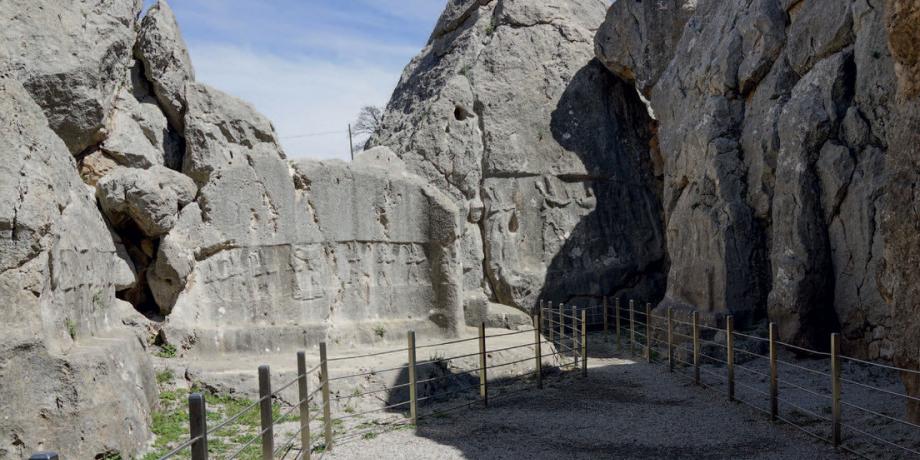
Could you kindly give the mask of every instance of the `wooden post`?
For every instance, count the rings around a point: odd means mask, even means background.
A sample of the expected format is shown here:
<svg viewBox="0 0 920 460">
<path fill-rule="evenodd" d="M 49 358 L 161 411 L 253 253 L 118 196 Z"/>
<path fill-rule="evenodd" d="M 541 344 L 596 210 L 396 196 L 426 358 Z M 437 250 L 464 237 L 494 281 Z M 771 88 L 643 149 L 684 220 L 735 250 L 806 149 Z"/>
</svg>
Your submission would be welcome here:
<svg viewBox="0 0 920 460">
<path fill-rule="evenodd" d="M 408 372 L 410 403 L 410 420 L 413 425 L 417 424 L 417 385 L 416 362 L 416 348 L 415 331 L 408 331 L 407 335 L 408 343 Z"/>
<path fill-rule="evenodd" d="M 546 316 L 547 328 L 549 332 L 549 342 L 555 346 L 555 329 L 552 323 L 554 317 L 552 309 L 552 302 L 548 302 L 546 306 Z M 560 351 L 557 348 L 556 352 Z"/>
<path fill-rule="evenodd" d="M 667 348 L 668 358 L 669 372 L 673 372 L 674 368 L 673 324 L 673 310 L 670 306 L 667 311 L 667 339 L 668 343 Z"/>
<path fill-rule="evenodd" d="M 630 299 L 630 346 L 631 353 L 634 357 L 636 353 L 635 348 L 635 307 L 634 300 Z"/>
<path fill-rule="evenodd" d="M 325 445 L 325 451 L 331 451 L 333 444 L 333 434 L 331 412 L 328 364 L 326 346 L 325 342 L 320 342 L 320 349 L 321 371 L 321 378 L 323 406 L 323 414 Z"/>
<path fill-rule="evenodd" d="M 194 439 L 200 436 L 200 439 L 191 444 L 191 460 L 205 460 L 208 458 L 207 425 L 207 419 L 206 404 L 204 396 L 200 393 L 191 393 L 188 398 L 190 439 Z"/>
<path fill-rule="evenodd" d="M 840 346 L 839 333 L 833 333 L 831 336 L 831 363 L 832 385 L 832 437 L 833 445 L 836 449 L 840 446 L 841 440 L 841 385 Z"/>
<path fill-rule="evenodd" d="M 560 302 L 559 307 L 559 338 L 558 342 L 560 347 L 564 346 L 564 340 L 565 336 L 564 331 L 565 324 L 564 309 L 564 304 Z M 560 349 L 560 363 L 562 360 L 562 354 L 563 350 Z"/>
<path fill-rule="evenodd" d="M 298 390 L 299 402 L 301 449 L 302 459 L 306 460 L 310 460 L 312 446 L 309 422 L 310 418 L 309 413 L 309 380 L 307 374 L 305 356 L 305 352 L 301 351 L 297 353 Z"/>
<path fill-rule="evenodd" d="M 541 334 L 539 329 L 535 329 L 534 348 L 535 346 L 535 371 L 537 378 L 537 389 L 543 389 L 542 360 Z M 533 318 L 534 324 L 540 324 L 540 316 L 536 314 Z"/>
<path fill-rule="evenodd" d="M 699 315 L 699 311 L 694 311 L 692 317 L 693 341 L 693 352 L 694 374 L 694 380 L 697 385 L 701 384 L 700 375 L 700 338 Z"/>
<path fill-rule="evenodd" d="M 479 341 L 480 363 L 480 395 L 483 402 L 484 406 L 488 406 L 487 372 L 487 359 L 486 352 L 485 329 L 485 323 L 481 321 L 479 328 Z"/>
<path fill-rule="evenodd" d="M 258 369 L 258 378 L 260 402 L 260 416 L 262 435 L 261 434 L 262 456 L 263 460 L 272 460 L 274 452 L 273 433 L 272 404 L 272 396 L 270 376 L 270 369 L 268 365 L 261 365 Z"/>
<path fill-rule="evenodd" d="M 587 339 L 586 316 L 586 311 L 582 309 L 581 316 L 581 354 L 582 374 L 583 378 L 587 376 Z"/>
<path fill-rule="evenodd" d="M 645 311 L 646 329 L 646 336 L 645 353 L 647 362 L 651 363 L 652 361 L 651 349 L 652 335 L 653 335 L 652 328 L 651 307 L 651 303 L 646 303 Z"/>
<path fill-rule="evenodd" d="M 602 307 L 603 313 L 603 324 L 604 342 L 609 342 L 608 321 L 608 305 L 607 296 L 603 296 L 603 301 Z"/>
<path fill-rule="evenodd" d="M 578 342 L 578 323 L 577 308 L 574 304 L 571 307 L 572 317 L 571 332 L 571 345 L 573 357 L 573 363 L 575 368 L 577 368 L 579 361 L 579 353 L 580 347 L 577 342 Z"/>
<path fill-rule="evenodd" d="M 769 325 L 769 348 L 770 370 L 770 406 L 771 420 L 775 422 L 778 417 L 778 374 L 777 359 L 776 336 L 776 325 L 772 321 Z"/>
<path fill-rule="evenodd" d="M 728 396 L 730 401 L 734 401 L 735 397 L 734 353 L 733 324 L 733 316 L 730 315 L 726 317 L 726 357 L 728 377 Z"/>
<path fill-rule="evenodd" d="M 621 336 L 621 330 L 620 309 L 621 305 L 619 295 L 615 300 L 615 316 L 616 338 L 616 342 L 618 351 L 622 351 Z"/>
</svg>

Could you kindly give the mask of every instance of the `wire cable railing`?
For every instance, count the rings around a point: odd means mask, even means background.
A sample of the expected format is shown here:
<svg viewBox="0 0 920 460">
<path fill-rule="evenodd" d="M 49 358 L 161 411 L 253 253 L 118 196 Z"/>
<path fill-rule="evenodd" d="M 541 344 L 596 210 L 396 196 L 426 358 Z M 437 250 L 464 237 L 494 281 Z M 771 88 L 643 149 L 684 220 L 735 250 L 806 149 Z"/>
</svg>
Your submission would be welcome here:
<svg viewBox="0 0 920 460">
<path fill-rule="evenodd" d="M 649 363 L 664 363 L 679 376 L 691 379 L 699 386 L 728 394 L 730 401 L 738 402 L 770 416 L 772 420 L 785 423 L 817 439 L 860 457 L 870 458 L 864 450 L 868 441 L 878 448 L 895 448 L 898 453 L 920 454 L 920 424 L 865 407 L 847 399 L 843 388 L 866 390 L 916 403 L 920 398 L 843 376 L 842 361 L 912 375 L 920 375 L 920 371 L 850 357 L 840 354 L 840 338 L 838 334 L 831 334 L 830 351 L 819 351 L 777 340 L 777 327 L 771 322 L 768 337 L 735 331 L 732 316 L 726 317 L 724 328 L 700 324 L 698 312 L 691 312 L 689 320 L 675 319 L 673 310 L 668 308 L 666 316 L 651 314 L 647 303 L 645 312 L 637 311 L 632 300 L 626 315 L 618 308 L 612 311 L 616 321 L 614 332 L 619 351 L 624 341 L 633 355 L 643 354 Z M 903 445 L 904 439 L 885 439 L 890 430 L 872 433 L 870 428 L 861 429 L 843 421 L 843 408 L 852 409 L 864 415 L 895 424 L 906 430 L 913 430 L 915 445 Z M 806 365 L 778 358 L 780 348 L 796 356 L 805 355 L 810 357 Z M 757 348 L 745 349 L 734 344 L 736 339 L 748 340 L 751 344 L 767 345 L 769 354 L 757 353 Z M 813 388 L 797 381 L 804 376 L 823 382 L 822 388 Z M 740 397 L 739 390 L 746 396 L 753 396 L 770 405 L 768 410 Z M 779 396 L 786 392 L 800 392 L 806 399 Z M 755 366 L 738 365 L 738 357 L 749 358 Z M 605 321 L 603 332 L 607 341 L 609 321 Z M 747 382 L 739 379 L 736 370 L 749 377 Z M 720 339 L 708 340 L 702 337 L 703 332 Z M 804 401 L 817 406 L 821 410 L 805 407 Z M 807 424 L 817 426 L 818 431 L 796 419 L 804 418 Z M 681 359 L 677 354 L 689 355 L 691 359 Z M 710 347 L 707 352 L 700 351 L 704 345 Z M 689 376 L 682 369 L 692 369 Z M 826 410 L 828 415 L 818 413 Z"/>
<path fill-rule="evenodd" d="M 549 357 L 560 371 L 578 367 L 586 374 L 586 313 L 558 315 L 561 320 L 572 319 L 567 328 L 556 328 L 553 340 L 548 340 L 541 332 L 543 321 L 539 314 L 534 317 L 534 328 L 498 333 L 486 334 L 485 324 L 480 325 L 478 337 L 457 339 L 416 346 L 414 331 L 408 331 L 408 347 L 357 355 L 327 357 L 326 343 L 319 345 L 320 363 L 308 369 L 304 351 L 297 354 L 298 375 L 272 390 L 269 365 L 259 366 L 259 398 L 224 419 L 209 425 L 203 393 L 192 393 L 189 397 L 189 438 L 161 456 L 159 460 L 167 460 L 189 450 L 192 460 L 208 459 L 208 440 L 258 410 L 261 421 L 259 430 L 247 436 L 237 436 L 241 440 L 225 458 L 252 457 L 254 446 L 261 446 L 262 458 L 266 460 L 297 451 L 297 458 L 310 459 L 314 451 L 325 455 L 336 443 L 406 426 L 415 426 L 422 418 L 441 415 L 447 411 L 437 403 L 465 393 L 479 397 L 456 407 L 472 407 L 476 402 L 487 408 L 490 400 L 507 397 L 510 392 L 501 390 L 522 385 L 513 394 L 531 390 L 534 382 L 538 388 L 543 388 L 544 362 Z M 346 374 L 331 376 L 328 363 L 380 357 L 406 352 L 408 364 L 383 368 L 362 368 Z M 348 394 L 331 394 L 331 385 L 398 372 L 395 383 L 379 388 L 357 389 Z M 401 423 L 382 424 L 374 430 L 357 430 L 344 428 L 346 422 L 379 413 L 400 413 Z M 418 350 L 444 347 L 474 341 L 479 341 L 479 351 L 417 361 Z M 297 386 L 299 400 L 282 411 L 273 406 L 273 400 L 281 400 L 280 393 Z M 367 398 L 387 399 L 383 405 L 356 411 L 350 404 Z M 283 442 L 276 445 L 275 439 L 280 423 L 296 421 L 300 427 L 285 434 Z M 517 344 L 488 347 L 493 340 L 513 341 L 522 334 L 532 334 L 534 338 Z M 452 369 L 449 362 L 479 357 L 478 366 Z M 526 358 L 514 357 L 498 360 L 499 353 L 514 351 L 529 353 L 528 348 L 534 352 Z M 319 387 L 310 392 L 309 382 L 312 375 L 319 379 Z M 419 404 L 434 406 L 427 414 L 419 416 Z M 311 426 L 314 422 L 322 435 L 316 439 L 311 438 Z M 332 405 L 347 404 L 343 413 L 333 414 Z M 489 375 L 498 369 L 509 369 L 497 379 Z M 458 384 L 463 379 L 470 380 L 478 377 L 476 384 Z M 423 370 L 432 374 L 420 379 L 418 373 Z M 514 370 L 517 365 L 526 365 L 524 372 Z M 543 352 L 543 346 L 549 346 L 548 354 Z M 399 381 L 405 375 L 406 382 Z"/>
</svg>

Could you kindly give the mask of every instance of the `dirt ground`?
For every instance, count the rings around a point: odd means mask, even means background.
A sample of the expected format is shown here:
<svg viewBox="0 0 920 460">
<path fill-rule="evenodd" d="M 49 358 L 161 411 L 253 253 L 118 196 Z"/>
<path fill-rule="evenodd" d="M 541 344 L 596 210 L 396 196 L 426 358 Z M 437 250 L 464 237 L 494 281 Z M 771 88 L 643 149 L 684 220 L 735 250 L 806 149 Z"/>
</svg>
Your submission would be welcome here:
<svg viewBox="0 0 920 460">
<path fill-rule="evenodd" d="M 576 372 L 548 378 L 544 389 L 520 392 L 503 399 L 493 400 L 487 409 L 476 403 L 473 409 L 422 419 L 415 430 L 403 429 L 381 434 L 371 439 L 358 438 L 339 443 L 329 452 L 314 456 L 341 459 L 462 459 L 475 458 L 506 459 L 615 458 L 638 459 L 664 458 L 675 459 L 826 459 L 843 458 L 830 447 L 813 441 L 792 428 L 772 424 L 761 414 L 741 404 L 727 402 L 724 395 L 695 386 L 685 377 L 668 373 L 665 366 L 627 359 L 594 357 L 590 359 L 587 379 Z M 595 345 L 593 354 L 606 354 Z"/>
</svg>

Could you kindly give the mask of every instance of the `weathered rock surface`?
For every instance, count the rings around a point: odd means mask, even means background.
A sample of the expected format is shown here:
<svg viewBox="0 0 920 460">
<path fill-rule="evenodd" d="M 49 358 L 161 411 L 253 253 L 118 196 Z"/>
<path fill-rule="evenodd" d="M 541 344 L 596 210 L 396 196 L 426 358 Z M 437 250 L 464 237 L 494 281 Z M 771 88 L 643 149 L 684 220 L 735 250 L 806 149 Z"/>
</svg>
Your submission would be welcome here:
<svg viewBox="0 0 920 460">
<path fill-rule="evenodd" d="M 123 312 L 114 296 L 116 288 L 132 276 L 128 263 L 119 256 L 108 229 L 98 211 L 91 190 L 81 181 L 67 146 L 54 132 L 44 114 L 20 82 L 10 79 L 0 79 L 0 226 L 0 293 L 6 301 L 0 312 L 0 405 L 4 408 L 0 423 L 0 457 L 23 458 L 42 448 L 53 448 L 73 458 L 89 458 L 108 452 L 134 452 L 149 439 L 149 412 L 156 400 L 156 388 L 150 363 L 134 334 L 122 325 Z"/>
<path fill-rule="evenodd" d="M 409 168 L 452 197 L 466 218 L 461 245 L 465 304 L 471 316 L 490 301 L 529 310 L 540 297 L 563 300 L 580 297 L 594 298 L 638 286 L 651 296 L 661 288 L 664 242 L 657 185 L 649 155 L 649 122 L 643 105 L 633 90 L 593 61 L 592 33 L 603 19 L 605 3 L 592 0 L 553 1 L 449 1 L 425 49 L 409 64 L 387 108 L 382 127 L 368 143 L 392 147 Z"/>
<path fill-rule="evenodd" d="M 915 268 L 920 262 L 920 198 L 916 193 L 916 184 L 920 183 L 920 94 L 918 50 L 916 44 L 920 38 L 920 7 L 914 2 L 899 0 L 886 0 L 885 22 L 888 46 L 894 59 L 897 78 L 896 104 L 888 131 L 889 150 L 884 163 L 890 174 L 890 180 L 884 185 L 885 199 L 881 212 L 881 230 L 887 243 L 884 248 L 884 263 L 880 276 L 884 284 L 883 296 L 891 303 L 892 333 L 895 340 L 895 364 L 910 369 L 920 369 L 920 307 L 916 301 L 920 296 L 920 276 Z M 920 399 L 920 375 L 906 373 L 902 376 L 909 394 Z M 916 423 L 920 423 L 920 402 L 908 401 L 908 416 Z"/>
<path fill-rule="evenodd" d="M 608 10 L 604 26 L 599 29 L 595 38 L 596 55 L 607 68 L 627 81 L 634 81 L 637 88 L 646 93 L 653 87 L 671 60 L 674 51 L 682 35 L 684 26 L 694 12 L 697 2 L 693 0 L 669 0 L 665 1 L 617 1 Z"/>
<path fill-rule="evenodd" d="M 135 20 L 141 10 L 143 0 L 99 0 L 87 2 L 62 2 L 55 0 L 2 0 L 0 13 L 0 73 L 22 82 L 34 99 L 43 109 L 53 130 L 60 136 L 73 154 L 77 154 L 105 138 L 104 127 L 126 70 L 131 62 L 131 50 L 135 40 Z"/>
<path fill-rule="evenodd" d="M 828 331 L 843 330 L 846 352 L 872 358 L 892 358 L 891 317 L 878 280 L 885 240 L 877 214 L 888 177 L 886 166 L 894 69 L 883 24 L 885 6 L 878 0 L 807 2 L 757 0 L 750 2 L 666 2 L 656 9 L 653 2 L 615 2 L 596 40 L 598 58 L 614 73 L 634 82 L 649 98 L 658 122 L 657 139 L 663 160 L 664 190 L 662 198 L 667 224 L 669 268 L 665 305 L 691 304 L 715 317 L 730 313 L 744 321 L 768 315 L 780 323 L 782 339 L 826 349 Z"/>
<path fill-rule="evenodd" d="M 414 329 L 429 333 L 454 334 L 462 324 L 460 273 L 457 250 L 460 220 L 455 204 L 420 179 L 402 172 L 335 162 L 296 162 L 289 167 L 283 160 L 266 158 L 223 169 L 220 178 L 204 186 L 197 201 L 183 209 L 177 226 L 162 242 L 151 282 L 160 296 L 176 296 L 166 328 L 175 340 L 196 343 L 194 351 L 227 351 L 272 350 L 311 346 L 325 339 L 357 344 L 372 340 L 376 326 L 394 330 Z M 260 172 L 273 181 L 259 184 Z M 232 200 L 213 201 L 232 193 Z M 255 181 L 252 187 L 239 187 L 247 181 Z"/>
<path fill-rule="evenodd" d="M 143 19 L 135 48 L 134 55 L 143 63 L 147 78 L 152 84 L 153 90 L 171 124 L 181 132 L 184 126 L 184 115 L 187 103 L 185 93 L 186 83 L 194 81 L 194 72 L 188 51 L 180 32 L 175 16 L 167 2 L 158 0 L 148 11 Z"/>
<path fill-rule="evenodd" d="M 109 173 L 97 183 L 96 193 L 100 206 L 110 222 L 117 226 L 121 225 L 129 218 L 147 237 L 158 237 L 167 233 L 176 223 L 179 210 L 195 198 L 197 188 L 191 178 L 162 166 L 157 166 L 145 170 L 120 167 Z"/>
</svg>

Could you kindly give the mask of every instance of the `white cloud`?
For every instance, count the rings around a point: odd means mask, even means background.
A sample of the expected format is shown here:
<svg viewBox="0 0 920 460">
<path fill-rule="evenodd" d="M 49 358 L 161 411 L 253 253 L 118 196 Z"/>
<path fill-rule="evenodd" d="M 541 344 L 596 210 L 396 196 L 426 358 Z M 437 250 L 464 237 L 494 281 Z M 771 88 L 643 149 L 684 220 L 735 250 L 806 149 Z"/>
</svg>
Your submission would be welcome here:
<svg viewBox="0 0 920 460">
<path fill-rule="evenodd" d="M 231 45 L 197 44 L 190 49 L 198 80 L 249 102 L 272 121 L 281 139 L 288 157 L 333 158 L 348 160 L 347 124 L 354 120 L 362 105 L 385 105 L 398 79 L 400 70 L 383 68 L 362 61 L 346 62 L 333 62 L 306 57 L 279 56 Z"/>
</svg>

